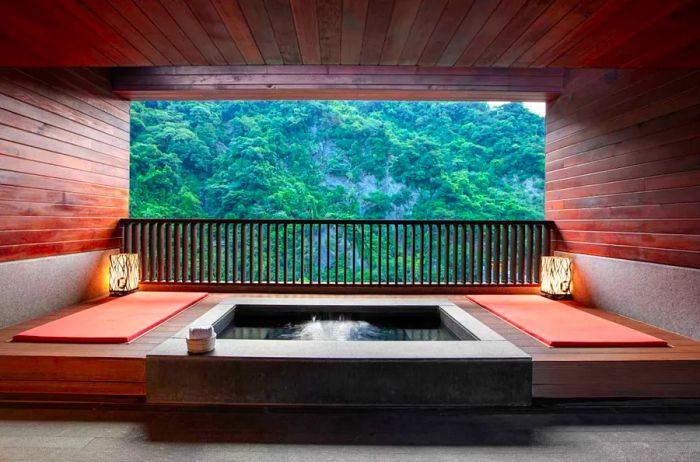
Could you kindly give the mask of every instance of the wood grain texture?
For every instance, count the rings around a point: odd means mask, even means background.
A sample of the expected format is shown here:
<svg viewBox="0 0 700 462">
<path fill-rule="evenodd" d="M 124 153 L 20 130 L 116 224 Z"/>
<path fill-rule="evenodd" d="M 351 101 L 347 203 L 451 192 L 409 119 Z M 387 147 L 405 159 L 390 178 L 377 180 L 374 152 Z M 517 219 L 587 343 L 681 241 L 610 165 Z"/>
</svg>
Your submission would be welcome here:
<svg viewBox="0 0 700 462">
<path fill-rule="evenodd" d="M 461 296 L 452 294 L 448 299 L 533 357 L 533 397 L 538 398 L 696 398 L 700 397 L 700 343 L 676 334 L 597 309 L 579 308 L 594 315 L 613 321 L 666 340 L 672 348 L 550 348 Z M 145 394 L 145 357 L 155 346 L 184 328 L 222 300 L 237 297 L 241 294 L 221 293 L 211 295 L 130 344 L 107 345 L 18 343 L 7 342 L 13 335 L 46 322 L 89 308 L 97 302 L 90 302 L 65 308 L 45 316 L 0 330 L 0 400 L 11 399 L 17 394 L 23 394 L 25 399 L 46 399 L 77 400 L 88 394 L 95 400 L 107 400 L 127 396 L 144 398 Z M 249 293 L 244 296 L 272 298 L 345 297 L 341 295 Z M 355 295 L 360 298 L 376 300 L 413 300 L 419 303 L 425 296 L 396 295 Z"/>
<path fill-rule="evenodd" d="M 120 240 L 115 227 L 119 218 L 128 216 L 129 156 L 128 103 L 111 94 L 108 78 L 100 72 L 88 70 L 30 70 L 4 69 L 0 73 L 0 261 L 6 261 L 119 247 Z"/>
<path fill-rule="evenodd" d="M 530 70 L 453 68 L 426 68 L 411 66 L 248 66 L 123 68 L 113 71 L 113 85 L 115 93 L 127 99 L 219 99 L 223 98 L 246 99 L 438 99 L 459 100 L 497 98 L 515 100 L 540 100 L 552 98 L 561 90 L 563 72 L 552 69 Z"/>
<path fill-rule="evenodd" d="M 648 71 L 572 70 L 567 73 L 565 86 L 561 96 L 548 104 L 546 146 L 546 219 L 555 221 L 560 233 L 554 245 L 557 250 L 696 268 L 700 267 L 700 126 L 697 121 L 700 111 L 700 81 L 698 71 Z"/>
<path fill-rule="evenodd" d="M 0 42 L 0 66 L 123 66 L 251 64 L 347 64 L 382 65 L 534 67 L 698 68 L 700 64 L 698 21 L 700 17 L 700 3 L 694 0 L 507 0 L 110 0 L 49 2 L 44 0 L 25 0 L 21 2 L 0 2 L 0 17 L 6 18 Z"/>
</svg>

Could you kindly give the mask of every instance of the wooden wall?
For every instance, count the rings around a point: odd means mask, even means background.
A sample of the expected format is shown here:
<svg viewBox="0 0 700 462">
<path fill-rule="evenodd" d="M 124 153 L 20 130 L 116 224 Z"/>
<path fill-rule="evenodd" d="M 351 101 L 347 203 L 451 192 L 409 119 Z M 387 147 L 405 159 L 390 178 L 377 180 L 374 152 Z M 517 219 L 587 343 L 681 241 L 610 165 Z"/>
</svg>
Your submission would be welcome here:
<svg viewBox="0 0 700 462">
<path fill-rule="evenodd" d="M 546 218 L 555 221 L 561 233 L 554 249 L 578 253 L 696 268 L 700 268 L 700 71 L 632 71 L 572 70 L 567 73 L 563 95 L 547 105 L 546 168 Z"/>
<path fill-rule="evenodd" d="M 101 71 L 81 69 L 37 70 L 0 69 L 0 261 L 5 261 L 112 248 L 119 246 L 115 228 L 119 218 L 128 216 L 129 159 L 129 103 L 111 94 L 108 76 Z"/>
</svg>

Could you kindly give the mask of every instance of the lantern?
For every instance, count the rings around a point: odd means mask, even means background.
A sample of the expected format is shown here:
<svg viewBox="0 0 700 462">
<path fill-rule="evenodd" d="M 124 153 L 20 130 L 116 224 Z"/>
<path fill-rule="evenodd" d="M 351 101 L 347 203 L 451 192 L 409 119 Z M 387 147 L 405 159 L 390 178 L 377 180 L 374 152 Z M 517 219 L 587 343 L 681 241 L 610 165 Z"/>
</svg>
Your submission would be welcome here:
<svg viewBox="0 0 700 462">
<path fill-rule="evenodd" d="M 125 295 L 135 291 L 138 287 L 140 277 L 138 254 L 129 253 L 110 254 L 110 278 L 109 287 L 111 295 Z"/>
<path fill-rule="evenodd" d="M 573 261 L 569 258 L 556 256 L 546 256 L 541 258 L 541 294 L 546 297 L 554 299 L 562 299 L 571 297 L 572 289 Z"/>
</svg>

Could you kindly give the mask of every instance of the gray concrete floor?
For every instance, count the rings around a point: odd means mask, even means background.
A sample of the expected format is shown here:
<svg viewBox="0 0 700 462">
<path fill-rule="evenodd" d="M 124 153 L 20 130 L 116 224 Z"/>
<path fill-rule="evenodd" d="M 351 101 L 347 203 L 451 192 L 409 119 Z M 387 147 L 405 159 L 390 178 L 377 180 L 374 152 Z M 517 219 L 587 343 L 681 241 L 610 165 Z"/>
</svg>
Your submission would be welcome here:
<svg viewBox="0 0 700 462">
<path fill-rule="evenodd" d="M 0 407 L 0 461 L 267 461 L 502 461 L 700 461 L 700 407 L 695 402 L 669 406 L 550 405 L 517 411 L 380 411 L 342 410 L 328 411 L 267 409 L 206 410 L 131 409 Z"/>
</svg>

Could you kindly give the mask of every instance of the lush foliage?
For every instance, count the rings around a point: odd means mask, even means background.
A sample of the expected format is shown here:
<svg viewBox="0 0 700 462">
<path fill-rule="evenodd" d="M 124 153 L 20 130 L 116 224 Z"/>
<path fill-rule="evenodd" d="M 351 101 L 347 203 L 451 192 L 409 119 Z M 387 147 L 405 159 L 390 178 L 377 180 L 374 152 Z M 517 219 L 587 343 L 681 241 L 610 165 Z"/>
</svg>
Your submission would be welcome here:
<svg viewBox="0 0 700 462">
<path fill-rule="evenodd" d="M 224 102 L 152 102 L 132 104 L 131 216 L 135 217 L 288 218 L 523 219 L 543 219 L 544 120 L 515 102 L 490 109 L 486 103 L 313 101 L 307 102 L 281 101 L 256 102 L 228 101 Z"/>
</svg>

